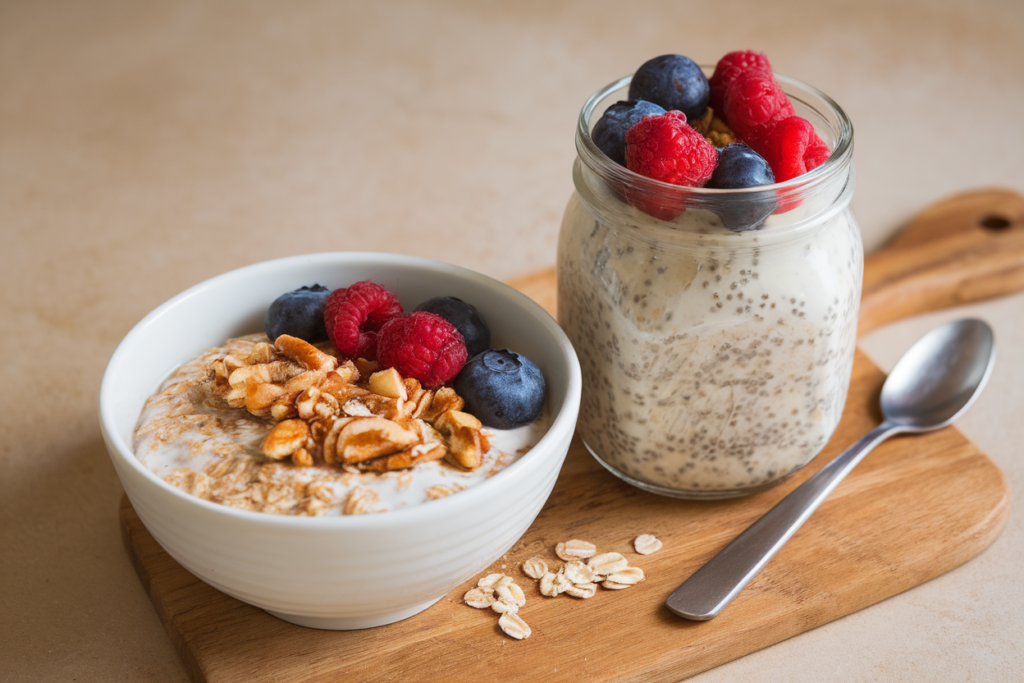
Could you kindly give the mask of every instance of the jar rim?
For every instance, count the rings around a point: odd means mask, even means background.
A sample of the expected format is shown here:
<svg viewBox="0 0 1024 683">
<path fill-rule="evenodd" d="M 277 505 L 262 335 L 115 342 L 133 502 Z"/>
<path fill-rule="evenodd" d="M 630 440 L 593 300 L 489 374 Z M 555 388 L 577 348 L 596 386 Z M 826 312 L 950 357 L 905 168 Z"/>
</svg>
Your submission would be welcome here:
<svg viewBox="0 0 1024 683">
<path fill-rule="evenodd" d="M 583 162 L 605 180 L 613 185 L 642 186 L 663 195 L 686 195 L 688 200 L 699 204 L 702 198 L 712 201 L 725 196 L 736 197 L 771 191 L 788 196 L 804 195 L 821 185 L 829 182 L 849 167 L 852 161 L 853 143 L 853 125 L 845 111 L 828 95 L 811 85 L 773 72 L 773 76 L 789 97 L 788 90 L 801 90 L 820 101 L 824 109 L 834 117 L 836 124 L 833 130 L 836 141 L 827 160 L 812 170 L 788 180 L 767 185 L 738 189 L 701 188 L 671 184 L 643 176 L 613 161 L 594 142 L 590 133 L 590 119 L 598 105 L 613 93 L 628 86 L 633 75 L 623 77 L 601 88 L 588 98 L 581 110 L 577 121 L 576 140 L 577 152 Z M 802 103 L 821 115 L 817 106 L 801 99 Z M 706 74 L 713 72 L 715 66 L 701 65 Z"/>
</svg>

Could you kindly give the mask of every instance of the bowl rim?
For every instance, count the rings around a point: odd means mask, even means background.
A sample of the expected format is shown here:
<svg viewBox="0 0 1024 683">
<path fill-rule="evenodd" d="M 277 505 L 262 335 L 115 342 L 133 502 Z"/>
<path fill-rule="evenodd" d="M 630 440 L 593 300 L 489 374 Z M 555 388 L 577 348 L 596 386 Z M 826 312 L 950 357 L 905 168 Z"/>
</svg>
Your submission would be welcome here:
<svg viewBox="0 0 1024 683">
<path fill-rule="evenodd" d="M 581 369 L 573 346 L 552 316 L 529 297 L 506 284 L 476 271 L 432 259 L 382 252 L 337 251 L 290 256 L 250 264 L 215 276 L 190 287 L 169 299 L 145 315 L 120 341 L 108 361 L 101 381 L 99 395 L 99 422 L 112 458 L 117 457 L 145 481 L 187 505 L 194 505 L 212 515 L 220 515 L 234 521 L 281 528 L 362 530 L 399 525 L 413 521 L 420 524 L 449 516 L 460 508 L 471 508 L 478 499 L 491 496 L 501 487 L 511 487 L 538 467 L 545 457 L 556 457 L 553 452 L 562 441 L 568 442 L 574 434 L 582 387 Z M 336 265 L 343 268 L 346 263 L 371 263 L 441 272 L 499 292 L 513 304 L 527 311 L 557 345 L 566 370 L 566 388 L 561 410 L 553 416 L 548 429 L 534 447 L 515 462 L 479 483 L 452 496 L 376 514 L 360 515 L 333 515 L 316 517 L 274 514 L 236 509 L 193 496 L 166 482 L 139 461 L 133 450 L 121 436 L 112 408 L 114 376 L 127 351 L 151 324 L 171 309 L 208 290 L 268 269 L 287 269 L 301 263 L 308 266 L 311 262 L 320 265 Z"/>
</svg>

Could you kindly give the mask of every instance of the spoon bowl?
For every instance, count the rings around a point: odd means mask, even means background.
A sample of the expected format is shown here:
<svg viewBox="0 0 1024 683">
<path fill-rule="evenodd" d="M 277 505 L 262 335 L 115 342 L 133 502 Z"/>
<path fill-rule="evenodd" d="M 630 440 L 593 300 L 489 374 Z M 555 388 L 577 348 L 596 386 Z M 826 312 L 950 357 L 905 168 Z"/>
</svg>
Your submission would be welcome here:
<svg viewBox="0 0 1024 683">
<path fill-rule="evenodd" d="M 973 403 L 990 376 L 994 363 L 994 337 L 990 327 L 981 320 L 967 319 L 949 323 L 932 330 L 912 346 L 899 360 L 884 384 L 880 399 L 882 411 L 886 421 L 902 426 L 904 431 L 923 432 L 949 425 Z"/>
<path fill-rule="evenodd" d="M 971 405 L 987 382 L 994 364 L 995 348 L 992 330 L 981 320 L 966 319 L 946 324 L 929 332 L 911 347 L 897 363 L 883 386 L 880 399 L 884 421 L 795 489 L 685 581 L 669 597 L 665 604 L 673 613 L 688 619 L 703 621 L 713 618 L 748 584 L 845 477 L 875 446 L 894 434 L 927 432 L 949 425 Z"/>
</svg>

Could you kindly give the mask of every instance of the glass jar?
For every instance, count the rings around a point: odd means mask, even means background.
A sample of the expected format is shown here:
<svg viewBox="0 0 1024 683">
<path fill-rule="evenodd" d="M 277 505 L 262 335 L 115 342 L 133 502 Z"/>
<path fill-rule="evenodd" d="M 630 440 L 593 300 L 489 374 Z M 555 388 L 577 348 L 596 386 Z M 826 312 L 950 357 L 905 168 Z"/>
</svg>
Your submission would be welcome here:
<svg viewBox="0 0 1024 683">
<path fill-rule="evenodd" d="M 615 475 L 642 489 L 679 498 L 724 498 L 759 492 L 778 483 L 808 463 L 826 444 L 840 419 L 852 371 L 863 266 L 863 246 L 850 205 L 855 183 L 852 124 L 839 106 L 822 92 L 792 79 L 776 77 L 800 116 L 809 120 L 832 151 L 824 165 L 784 183 L 742 190 L 701 189 L 664 184 L 631 172 L 602 154 L 589 135 L 593 125 L 610 103 L 627 99 L 629 76 L 595 93 L 582 108 L 576 133 L 575 192 L 565 211 L 557 249 L 558 319 L 576 348 L 584 374 L 578 429 L 589 452 Z"/>
</svg>

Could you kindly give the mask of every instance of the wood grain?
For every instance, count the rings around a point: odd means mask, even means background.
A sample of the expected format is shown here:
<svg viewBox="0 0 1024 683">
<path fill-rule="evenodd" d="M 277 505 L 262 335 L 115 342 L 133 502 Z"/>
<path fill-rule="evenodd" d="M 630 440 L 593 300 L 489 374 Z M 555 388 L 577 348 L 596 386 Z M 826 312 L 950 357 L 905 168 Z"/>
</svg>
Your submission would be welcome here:
<svg viewBox="0 0 1024 683">
<path fill-rule="evenodd" d="M 858 351 L 843 420 L 823 453 L 793 478 L 771 491 L 739 500 L 712 502 L 678 501 L 644 493 L 607 474 L 575 440 L 548 504 L 520 542 L 490 569 L 518 576 L 529 600 L 520 613 L 533 629 L 533 637 L 519 643 L 501 635 L 493 612 L 471 609 L 460 601 L 470 581 L 418 616 L 396 624 L 357 632 L 314 631 L 285 623 L 208 587 L 171 559 L 148 533 L 125 498 L 120 510 L 123 539 L 138 573 L 194 681 L 215 683 L 259 680 L 312 681 L 360 680 L 391 681 L 675 681 L 708 669 L 873 604 L 945 572 L 971 559 L 993 542 L 1007 523 L 1010 505 L 1007 482 L 997 467 L 953 427 L 916 437 L 896 437 L 871 452 L 776 557 L 720 617 L 707 622 L 688 622 L 669 613 L 662 603 L 676 586 L 772 505 L 881 419 L 876 405 L 883 374 Z M 865 301 L 871 324 L 892 319 L 884 304 L 889 286 L 901 315 L 1003 294 L 1024 287 L 1017 277 L 1024 250 L 1017 247 L 1024 213 L 1020 196 L 997 192 L 963 195 L 924 212 L 888 250 L 900 250 L 900 258 L 876 254 L 866 264 Z M 537 554 L 554 563 L 553 544 L 578 537 L 623 554 L 648 574 L 646 582 L 624 591 L 601 591 L 592 599 L 542 598 L 518 565 Z M 553 310 L 553 272 L 543 272 L 513 284 Z M 975 228 L 977 211 L 993 205 L 1010 218 L 1006 227 L 965 238 Z M 632 553 L 630 541 L 640 533 L 655 533 L 666 545 L 653 556 Z M 937 241 L 956 246 L 960 260 L 933 246 Z M 985 244 L 990 235 L 999 239 L 996 255 Z M 972 269 L 965 281 L 956 261 Z M 995 259 L 997 268 L 976 267 Z"/>
</svg>

